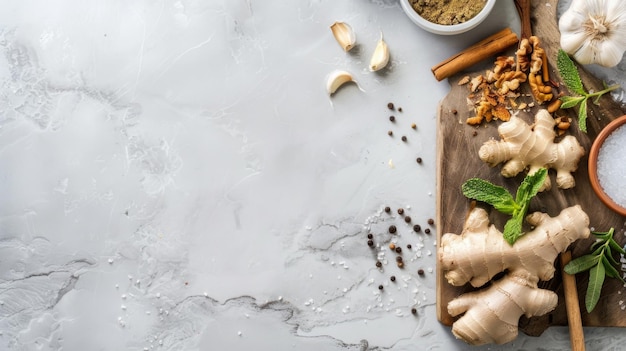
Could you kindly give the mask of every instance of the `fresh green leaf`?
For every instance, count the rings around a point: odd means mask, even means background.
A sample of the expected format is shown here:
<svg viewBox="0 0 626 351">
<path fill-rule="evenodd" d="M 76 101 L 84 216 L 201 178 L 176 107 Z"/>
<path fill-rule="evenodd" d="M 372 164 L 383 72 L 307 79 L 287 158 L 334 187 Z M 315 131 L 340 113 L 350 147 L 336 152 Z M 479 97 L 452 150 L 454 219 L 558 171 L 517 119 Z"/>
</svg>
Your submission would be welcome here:
<svg viewBox="0 0 626 351">
<path fill-rule="evenodd" d="M 559 98 L 562 102 L 560 109 L 566 109 L 571 108 L 577 105 L 583 100 L 586 98 L 584 96 L 576 97 L 567 96 L 563 96 Z"/>
<path fill-rule="evenodd" d="M 516 194 L 516 203 L 520 204 L 527 203 L 537 194 L 541 186 L 543 185 L 548 172 L 546 168 L 541 168 L 532 174 L 527 175 L 520 185 Z"/>
<path fill-rule="evenodd" d="M 587 312 L 591 313 L 597 304 L 599 300 L 606 273 L 605 274 L 605 269 L 603 264 L 599 262 L 597 265 L 590 269 L 590 275 L 589 279 L 588 286 L 585 298 L 585 304 Z"/>
<path fill-rule="evenodd" d="M 462 185 L 462 191 L 465 196 L 472 199 L 484 202 L 492 206 L 499 211 L 506 214 L 512 214 L 518 206 L 516 204 L 511 194 L 504 188 L 493 184 L 485 180 L 478 178 L 471 178 Z"/>
<path fill-rule="evenodd" d="M 626 253 L 623 247 L 620 246 L 615 240 L 611 238 L 609 241 L 608 241 L 611 248 L 616 251 L 623 255 L 626 254 Z"/>
<path fill-rule="evenodd" d="M 511 245 L 523 235 L 522 230 L 522 224 L 523 216 L 520 220 L 520 217 L 511 217 L 505 224 L 503 235 L 504 239 Z"/>
<path fill-rule="evenodd" d="M 584 132 L 586 133 L 587 131 L 586 125 L 587 115 L 587 98 L 584 98 L 580 104 L 578 114 L 579 129 Z"/>
<path fill-rule="evenodd" d="M 612 278 L 618 279 L 623 282 L 623 280 L 620 274 L 608 258 L 609 256 L 603 255 L 601 259 L 603 266 L 604 266 L 606 275 Z"/>
<path fill-rule="evenodd" d="M 563 81 L 569 90 L 580 95 L 586 95 L 586 91 L 584 90 L 583 85 L 578 72 L 576 66 L 567 53 L 561 49 L 560 49 L 557 56 L 557 67 L 561 76 L 563 79 Z"/>
<path fill-rule="evenodd" d="M 583 272 L 588 270 L 597 264 L 602 257 L 598 255 L 594 255 L 588 254 L 577 258 L 569 262 L 564 268 L 565 272 L 572 275 Z"/>
</svg>

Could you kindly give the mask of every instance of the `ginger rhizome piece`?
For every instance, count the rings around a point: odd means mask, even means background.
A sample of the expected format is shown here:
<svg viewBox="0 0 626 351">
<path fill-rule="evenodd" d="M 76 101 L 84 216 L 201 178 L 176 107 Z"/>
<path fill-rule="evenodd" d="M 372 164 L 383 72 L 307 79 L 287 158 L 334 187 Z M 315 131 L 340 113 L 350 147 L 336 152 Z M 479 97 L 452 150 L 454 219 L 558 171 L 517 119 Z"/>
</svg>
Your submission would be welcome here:
<svg viewBox="0 0 626 351">
<path fill-rule="evenodd" d="M 538 280 L 550 280 L 555 272 L 554 261 L 559 253 L 565 251 L 570 244 L 577 240 L 586 238 L 590 235 L 588 215 L 577 205 L 565 209 L 555 218 L 544 213 L 536 212 L 526 217 L 526 221 L 536 228 L 527 233 L 511 246 L 503 238 L 502 233 L 489 223 L 487 212 L 483 209 L 476 207 L 469 214 L 460 235 L 449 233 L 442 235 L 439 253 L 440 263 L 449 284 L 459 286 L 469 283 L 476 288 L 482 286 L 499 273 L 506 271 L 506 275 L 484 289 L 464 294 L 449 302 L 448 311 L 453 317 L 465 313 L 454 323 L 452 329 L 454 335 L 468 343 L 475 345 L 490 343 L 502 344 L 513 340 L 517 337 L 519 318 L 523 315 L 529 317 L 542 315 L 556 308 L 558 298 L 554 292 L 538 288 Z"/>
<path fill-rule="evenodd" d="M 562 189 L 568 189 L 575 186 L 575 181 L 572 173 L 577 169 L 579 160 L 585 153 L 584 149 L 573 135 L 566 136 L 558 143 L 553 142 L 556 136 L 554 129 L 556 122 L 547 110 L 543 109 L 535 115 L 535 123 L 532 127 L 518 117 L 513 117 L 507 122 L 500 125 L 498 129 L 501 141 L 491 140 L 486 141 L 479 150 L 479 158 L 493 167 L 500 163 L 504 163 L 501 173 L 504 177 L 514 177 L 525 169 L 529 169 L 529 174 L 532 174 L 542 167 L 556 170 L 557 174 L 556 178 L 557 186 Z M 551 185 L 550 177 L 547 177 L 540 191 L 550 189 Z"/>
</svg>

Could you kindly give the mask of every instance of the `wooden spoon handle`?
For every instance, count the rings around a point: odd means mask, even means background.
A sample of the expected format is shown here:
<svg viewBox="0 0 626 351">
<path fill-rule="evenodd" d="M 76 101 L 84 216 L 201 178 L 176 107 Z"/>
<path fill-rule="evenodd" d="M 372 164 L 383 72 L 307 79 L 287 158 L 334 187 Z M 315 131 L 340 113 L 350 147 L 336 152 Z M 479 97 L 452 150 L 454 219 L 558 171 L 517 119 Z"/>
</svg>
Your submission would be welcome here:
<svg viewBox="0 0 626 351">
<path fill-rule="evenodd" d="M 566 273 L 563 268 L 571 259 L 571 251 L 566 251 L 560 255 L 562 275 L 566 309 L 570 334 L 571 351 L 585 351 L 585 347 L 584 334 L 582 324 L 581 315 L 575 276 Z"/>
<path fill-rule="evenodd" d="M 531 22 L 530 18 L 531 12 L 531 0 L 514 0 L 515 5 L 517 10 L 520 17 L 521 25 L 521 38 L 529 38 L 532 34 Z"/>
</svg>

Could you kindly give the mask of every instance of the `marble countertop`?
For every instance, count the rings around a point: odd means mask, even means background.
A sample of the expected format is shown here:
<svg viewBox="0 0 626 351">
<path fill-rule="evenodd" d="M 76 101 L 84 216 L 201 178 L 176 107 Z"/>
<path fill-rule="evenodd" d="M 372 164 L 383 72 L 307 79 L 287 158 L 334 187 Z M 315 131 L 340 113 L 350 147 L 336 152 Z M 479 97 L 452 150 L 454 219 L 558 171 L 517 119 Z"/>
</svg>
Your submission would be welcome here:
<svg viewBox="0 0 626 351">
<path fill-rule="evenodd" d="M 523 336 L 505 346 L 470 347 L 454 339 L 449 328 L 438 324 L 435 307 L 435 228 L 427 223 L 435 214 L 435 176 L 436 110 L 450 85 L 434 80 L 429 67 L 507 25 L 519 32 L 519 21 L 512 1 L 498 1 L 490 17 L 473 31 L 450 38 L 423 32 L 404 15 L 397 0 L 193 1 L 100 1 L 54 0 L 50 1 L 2 1 L 0 49 L 0 350 L 560 350 L 569 348 L 568 328 L 552 327 L 539 338 Z M 585 330 L 589 350 L 617 350 L 626 340 L 621 329 L 598 328 Z M 328 28 L 335 21 L 347 21 L 356 32 L 358 46 L 350 54 L 342 51 Z M 391 50 L 389 68 L 373 74 L 366 68 L 381 31 Z M 326 76 L 336 68 L 352 72 L 358 84 L 345 86 L 331 98 L 325 90 Z M 386 248 L 388 226 L 397 225 L 397 240 L 404 250 L 405 268 L 400 270 Z M 400 207 L 413 219 L 408 225 L 394 212 Z M 367 233 L 373 233 L 376 249 L 367 246 Z"/>
</svg>

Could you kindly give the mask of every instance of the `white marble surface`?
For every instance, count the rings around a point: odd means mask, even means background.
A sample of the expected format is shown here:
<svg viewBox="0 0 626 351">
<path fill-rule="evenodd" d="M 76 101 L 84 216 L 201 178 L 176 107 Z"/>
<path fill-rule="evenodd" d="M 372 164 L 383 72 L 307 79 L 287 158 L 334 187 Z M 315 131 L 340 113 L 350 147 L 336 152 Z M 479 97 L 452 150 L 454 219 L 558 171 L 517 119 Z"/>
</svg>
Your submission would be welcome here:
<svg viewBox="0 0 626 351">
<path fill-rule="evenodd" d="M 0 1 L 0 328 L 0 350 L 460 350 L 560 350 L 569 348 L 567 328 L 551 328 L 539 338 L 522 336 L 509 346 L 472 348 L 456 340 L 435 317 L 435 234 L 415 233 L 400 218 L 382 213 L 382 207 L 403 208 L 424 230 L 435 213 L 435 124 L 437 104 L 447 94 L 448 84 L 434 80 L 429 67 L 504 26 L 520 29 L 512 1 L 499 1 L 487 22 L 469 33 L 449 38 L 425 33 L 407 19 L 396 0 L 195 1 L 95 0 L 9 1 Z M 620 329 L 587 329 L 588 350 L 619 350 L 626 337 Z M 359 45 L 353 54 L 343 53 L 328 28 L 336 20 L 348 21 L 356 32 Z M 389 69 L 373 74 L 366 67 L 381 30 L 390 47 L 392 59 Z M 331 100 L 325 90 L 325 76 L 336 68 L 352 72 L 360 85 L 343 87 Z M 398 225 L 397 242 L 412 245 L 410 253 L 404 245 L 405 270 L 398 269 L 386 245 L 391 237 L 385 232 L 390 224 Z M 388 121 L 390 101 L 403 108 L 394 125 Z M 382 249 L 373 251 L 366 245 L 368 231 Z M 378 254 L 385 264 L 380 270 L 374 266 Z"/>
</svg>

